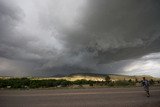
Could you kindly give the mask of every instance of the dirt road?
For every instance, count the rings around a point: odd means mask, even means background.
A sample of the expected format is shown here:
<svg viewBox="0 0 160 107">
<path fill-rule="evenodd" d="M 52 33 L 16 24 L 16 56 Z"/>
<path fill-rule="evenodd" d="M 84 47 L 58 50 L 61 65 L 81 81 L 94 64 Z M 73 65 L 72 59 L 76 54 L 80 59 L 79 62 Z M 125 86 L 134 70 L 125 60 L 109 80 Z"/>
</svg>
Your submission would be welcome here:
<svg viewBox="0 0 160 107">
<path fill-rule="evenodd" d="M 142 87 L 137 87 L 139 88 L 106 88 L 86 89 L 68 89 L 48 90 L 0 90 L 0 107 L 160 107 L 160 87 L 152 87 L 150 93 L 151 91 L 151 97 L 147 98 L 144 92 Z"/>
</svg>

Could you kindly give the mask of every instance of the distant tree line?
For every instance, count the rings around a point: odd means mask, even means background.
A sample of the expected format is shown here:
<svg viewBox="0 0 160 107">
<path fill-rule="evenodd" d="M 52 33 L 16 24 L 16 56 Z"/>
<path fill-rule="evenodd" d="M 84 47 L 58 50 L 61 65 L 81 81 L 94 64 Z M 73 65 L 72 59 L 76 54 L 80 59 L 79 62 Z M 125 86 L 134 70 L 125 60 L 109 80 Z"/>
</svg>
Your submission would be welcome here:
<svg viewBox="0 0 160 107">
<path fill-rule="evenodd" d="M 63 79 L 59 80 L 52 79 L 48 80 L 34 80 L 27 78 L 18 78 L 4 79 L 0 79 L 0 88 L 13 88 L 17 89 L 18 88 L 22 89 L 29 88 L 27 89 L 32 88 L 41 88 L 58 87 L 66 87 L 74 85 L 84 86 L 82 85 L 97 86 L 111 86 L 109 87 L 116 86 L 134 86 L 140 81 L 133 81 L 130 79 L 131 80 L 127 80 L 123 79 L 125 80 L 111 81 L 111 80 L 109 76 L 106 76 L 105 81 L 94 81 L 88 80 L 90 81 L 84 80 L 68 81 Z M 154 82 L 151 78 L 150 83 L 152 85 L 154 85 L 155 81 Z M 159 83 L 159 81 L 156 82 Z"/>
</svg>

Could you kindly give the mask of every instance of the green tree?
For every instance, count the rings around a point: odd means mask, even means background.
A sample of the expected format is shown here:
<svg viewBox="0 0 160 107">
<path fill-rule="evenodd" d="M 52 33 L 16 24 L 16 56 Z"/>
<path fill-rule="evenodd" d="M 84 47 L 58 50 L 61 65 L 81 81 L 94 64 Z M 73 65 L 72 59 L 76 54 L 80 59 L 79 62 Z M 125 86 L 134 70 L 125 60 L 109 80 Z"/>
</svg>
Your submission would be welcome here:
<svg viewBox="0 0 160 107">
<path fill-rule="evenodd" d="M 108 85 L 111 81 L 109 76 L 107 75 L 105 78 L 106 85 L 107 83 Z"/>
<path fill-rule="evenodd" d="M 153 79 L 150 79 L 149 83 L 150 81 L 150 85 L 154 85 L 154 83 L 155 83 Z"/>
<path fill-rule="evenodd" d="M 135 79 L 135 83 L 138 83 L 138 79 L 136 77 Z"/>
<path fill-rule="evenodd" d="M 127 81 L 130 83 L 133 81 L 130 79 Z"/>
</svg>

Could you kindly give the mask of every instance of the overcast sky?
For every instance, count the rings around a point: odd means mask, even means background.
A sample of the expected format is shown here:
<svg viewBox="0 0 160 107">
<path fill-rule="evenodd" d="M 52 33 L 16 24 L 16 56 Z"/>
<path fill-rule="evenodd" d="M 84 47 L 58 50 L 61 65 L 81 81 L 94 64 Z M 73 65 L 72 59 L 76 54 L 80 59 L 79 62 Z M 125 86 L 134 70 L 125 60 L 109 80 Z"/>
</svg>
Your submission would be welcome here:
<svg viewBox="0 0 160 107">
<path fill-rule="evenodd" d="M 5 76 L 43 76 L 64 75 L 74 73 L 86 73 L 115 74 L 138 75 L 148 75 L 160 77 L 160 1 L 156 0 L 0 0 L 0 75 Z"/>
</svg>

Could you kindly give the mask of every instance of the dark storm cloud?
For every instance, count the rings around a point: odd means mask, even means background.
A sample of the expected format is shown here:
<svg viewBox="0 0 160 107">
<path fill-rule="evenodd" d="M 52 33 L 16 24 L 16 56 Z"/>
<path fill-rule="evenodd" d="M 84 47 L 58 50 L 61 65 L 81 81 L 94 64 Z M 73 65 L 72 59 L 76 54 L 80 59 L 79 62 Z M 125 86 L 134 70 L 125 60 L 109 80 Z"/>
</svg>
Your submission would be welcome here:
<svg viewBox="0 0 160 107">
<path fill-rule="evenodd" d="M 1 0 L 0 3 L 0 39 L 1 37 L 0 42 L 0 53 L 1 57 L 8 57 L 10 58 L 15 55 L 11 53 L 13 53 L 23 45 L 26 43 L 26 39 L 28 38 L 23 38 L 19 35 L 23 35 L 22 34 L 17 32 L 16 30 L 16 26 L 20 23 L 21 23 L 22 20 L 20 19 L 24 17 L 24 15 L 21 9 L 11 0 L 5 1 L 6 0 Z"/>
<path fill-rule="evenodd" d="M 143 55 L 153 51 L 159 51 L 159 50 L 158 46 L 155 47 L 156 43 L 155 45 L 154 41 L 160 42 L 158 41 L 160 34 L 159 32 L 160 28 L 160 16 L 159 12 L 160 8 L 160 2 L 156 1 L 146 0 L 148 1 L 138 1 L 128 0 L 121 2 L 123 1 L 109 0 L 104 0 L 98 1 L 94 0 L 90 0 L 87 5 L 84 14 L 83 12 L 83 17 L 79 22 L 81 29 L 78 28 L 75 32 L 71 29 L 67 30 L 68 35 L 66 39 L 64 40 L 68 40 L 68 47 L 71 47 L 71 50 L 77 49 L 79 52 L 78 48 L 80 47 L 90 53 L 96 53 L 92 56 L 101 62 L 105 62 L 119 60 L 126 59 Z M 157 49 L 152 49 L 154 48 L 152 47 L 157 48 Z"/>
<path fill-rule="evenodd" d="M 36 65 L 36 64 L 31 61 L 35 59 L 35 57 L 33 53 L 28 53 L 26 44 L 30 41 L 32 41 L 35 39 L 30 37 L 27 33 L 25 34 L 25 32 L 18 32 L 16 28 L 19 23 L 22 23 L 23 20 L 22 20 L 25 16 L 23 12 L 19 6 L 12 0 L 1 0 L 0 3 L 0 63 L 0 69 L 1 75 L 12 75 L 17 76 L 22 75 L 20 76 L 27 75 L 28 75 L 28 71 L 28 70 L 32 70 L 32 67 Z M 32 60 L 30 59 L 31 58 L 26 56 L 30 54 L 33 55 Z M 21 35 L 28 35 L 26 37 Z M 30 62 L 26 62 L 29 60 L 30 60 Z M 31 73 L 29 73 L 29 74 L 33 74 Z"/>
<path fill-rule="evenodd" d="M 127 1 L 105 0 L 98 1 L 94 0 L 88 0 L 86 5 L 80 14 L 83 15 L 75 21 L 76 24 L 71 28 L 66 27 L 62 25 L 64 27 L 59 27 L 58 31 L 62 31 L 66 35 L 63 39 L 66 44 L 66 48 L 71 56 L 76 57 L 83 56 L 78 60 L 82 60 L 80 62 L 76 62 L 74 66 L 80 66 L 85 69 L 90 68 L 95 72 L 98 71 L 98 72 L 102 71 L 102 64 L 113 62 L 121 60 L 125 60 L 140 57 L 146 54 L 153 52 L 159 52 L 160 20 L 160 16 L 159 12 L 160 8 L 160 2 L 148 0 L 146 1 L 125 0 Z M 105 68 L 108 69 L 110 68 Z"/>
<path fill-rule="evenodd" d="M 0 73 L 3 75 L 13 75 L 16 71 L 17 75 L 22 75 L 51 76 L 57 74 L 64 74 L 85 72 L 104 73 L 122 73 L 123 68 L 127 63 L 131 63 L 133 58 L 138 58 L 147 54 L 160 51 L 160 13 L 159 15 L 160 7 L 160 2 L 155 0 L 84 0 L 77 2 L 73 0 L 64 1 L 54 0 L 39 1 L 35 0 L 22 1 L 18 0 L 1 0 L 0 3 L 0 60 L 4 60 L 0 67 Z M 11 65 L 11 69 L 7 68 Z"/>
<path fill-rule="evenodd" d="M 0 39 L 1 37 L 0 42 L 0 55 L 4 57 L 6 56 L 7 58 L 7 53 L 9 53 L 5 47 L 7 47 L 9 44 L 9 42 L 12 37 L 11 35 L 13 34 L 13 29 L 16 24 L 19 20 L 20 16 L 19 18 L 19 10 L 12 1 L 6 2 L 8 1 L 2 0 L 0 2 Z M 14 5 L 11 5 L 12 4 Z"/>
</svg>

